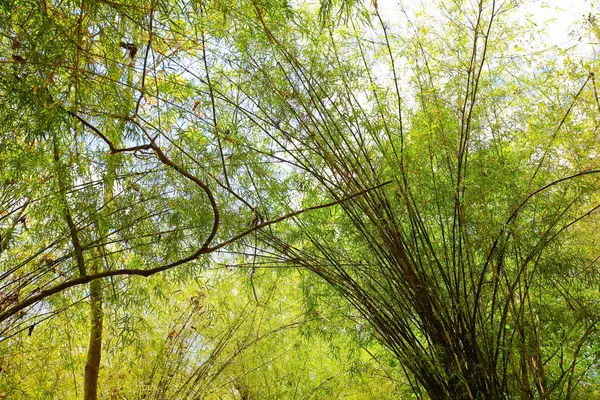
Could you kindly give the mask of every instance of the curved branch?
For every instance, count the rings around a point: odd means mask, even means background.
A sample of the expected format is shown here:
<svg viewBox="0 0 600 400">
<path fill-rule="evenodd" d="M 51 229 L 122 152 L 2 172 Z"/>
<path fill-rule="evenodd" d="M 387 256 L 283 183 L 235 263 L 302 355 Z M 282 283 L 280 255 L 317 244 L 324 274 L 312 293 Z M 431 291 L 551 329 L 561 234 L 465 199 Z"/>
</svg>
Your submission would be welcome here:
<svg viewBox="0 0 600 400">
<path fill-rule="evenodd" d="M 218 206 L 214 196 L 208 185 L 182 167 L 173 162 L 153 140 L 147 144 L 140 145 L 127 148 L 119 148 L 114 145 L 110 139 L 97 128 L 80 116 L 74 113 L 67 111 L 95 133 L 98 136 L 108 145 L 111 153 L 114 154 L 122 152 L 131 152 L 141 150 L 149 149 L 153 150 L 160 162 L 170 167 L 199 186 L 204 192 L 208 198 L 212 208 L 213 214 L 213 225 L 210 233 L 200 248 L 204 248 L 208 247 L 217 234 L 220 223 L 220 216 Z M 143 130 L 145 134 L 149 137 L 149 135 L 133 118 L 126 118 L 131 122 Z"/>
<path fill-rule="evenodd" d="M 212 247 L 208 247 L 210 242 L 206 241 L 204 245 L 194 253 L 186 257 L 165 265 L 149 269 L 125 269 L 106 271 L 92 275 L 81 276 L 77 278 L 69 280 L 46 290 L 42 290 L 37 294 L 26 299 L 12 307 L 0 313 L 0 322 L 4 321 L 24 309 L 42 300 L 69 288 L 85 284 L 98 279 L 115 276 L 139 276 L 148 277 L 155 274 L 198 259 L 203 255 L 209 254 L 235 242 L 252 233 L 266 227 L 307 212 L 330 207 L 350 200 L 382 187 L 391 183 L 393 181 L 388 181 L 378 185 L 353 194 L 344 198 L 327 203 L 294 211 L 279 217 L 256 225 Z"/>
<path fill-rule="evenodd" d="M 209 235 L 203 244 L 202 248 L 208 247 L 216 235 L 220 224 L 220 216 L 218 206 L 210 188 L 206 184 L 183 168 L 175 163 L 165 155 L 165 153 L 153 142 L 151 146 L 160 161 L 164 164 L 172 168 L 179 173 L 197 184 L 206 194 L 210 202 L 213 213 L 213 226 Z"/>
</svg>

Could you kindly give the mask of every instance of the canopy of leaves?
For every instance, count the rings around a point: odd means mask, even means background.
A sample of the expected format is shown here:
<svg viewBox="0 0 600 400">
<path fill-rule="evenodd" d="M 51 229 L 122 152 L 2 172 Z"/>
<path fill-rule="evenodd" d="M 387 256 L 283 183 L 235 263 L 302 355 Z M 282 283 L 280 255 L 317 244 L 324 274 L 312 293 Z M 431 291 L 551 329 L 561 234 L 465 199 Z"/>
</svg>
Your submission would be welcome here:
<svg viewBox="0 0 600 400">
<path fill-rule="evenodd" d="M 597 398 L 600 392 L 599 364 L 598 247 L 596 211 L 600 206 L 597 58 L 573 48 L 533 46 L 544 31 L 519 15 L 521 5 L 513 1 L 435 1 L 434 11 L 401 8 L 391 19 L 377 3 L 324 1 L 318 6 L 307 2 L 138 0 L 8 1 L 0 4 L 0 178 L 0 398 L 76 398 L 88 392 L 92 344 L 86 361 L 85 339 L 102 345 L 99 398 L 430 398 L 434 399 Z M 575 29 L 593 51 L 599 38 L 595 14 L 589 13 Z"/>
</svg>

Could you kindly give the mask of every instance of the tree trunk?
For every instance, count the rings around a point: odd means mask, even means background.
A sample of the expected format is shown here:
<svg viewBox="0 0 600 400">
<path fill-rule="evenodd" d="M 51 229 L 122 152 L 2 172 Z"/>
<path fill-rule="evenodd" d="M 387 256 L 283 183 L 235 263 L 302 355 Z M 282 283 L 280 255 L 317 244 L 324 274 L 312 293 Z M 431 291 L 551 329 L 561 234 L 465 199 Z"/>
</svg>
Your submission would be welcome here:
<svg viewBox="0 0 600 400">
<path fill-rule="evenodd" d="M 84 394 L 84 400 L 97 400 L 99 370 L 100 370 L 101 355 L 103 327 L 102 292 L 101 280 L 95 280 L 90 283 L 90 306 L 91 310 L 90 314 L 91 320 L 90 338 L 85 369 Z"/>
</svg>

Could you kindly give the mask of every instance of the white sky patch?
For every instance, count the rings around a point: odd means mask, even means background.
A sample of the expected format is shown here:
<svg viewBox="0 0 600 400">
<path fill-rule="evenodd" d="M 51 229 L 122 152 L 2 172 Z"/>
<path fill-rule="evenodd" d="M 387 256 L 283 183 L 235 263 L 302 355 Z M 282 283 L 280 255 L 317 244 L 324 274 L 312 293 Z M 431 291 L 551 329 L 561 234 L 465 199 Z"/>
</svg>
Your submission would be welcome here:
<svg viewBox="0 0 600 400">
<path fill-rule="evenodd" d="M 524 2 L 519 8 L 519 17 L 523 20 L 527 18 L 535 23 L 539 27 L 543 28 L 548 38 L 549 43 L 561 46 L 569 46 L 577 43 L 576 38 L 571 35 L 574 30 L 581 27 L 587 16 L 591 12 L 598 11 L 597 7 L 589 0 L 548 0 L 544 1 L 534 1 Z"/>
<path fill-rule="evenodd" d="M 544 33 L 547 39 L 541 46 L 550 46 L 554 45 L 565 48 L 577 45 L 583 47 L 585 51 L 592 49 L 583 37 L 580 42 L 579 38 L 584 22 L 590 13 L 595 14 L 600 13 L 600 0 L 520 0 L 518 8 L 512 12 L 511 18 L 517 21 L 524 22 L 528 19 L 534 23 L 537 28 L 544 29 Z M 378 0 L 378 9 L 383 18 L 392 24 L 403 19 L 402 9 L 410 15 L 422 10 L 431 15 L 439 14 L 438 2 L 430 0 L 415 1 L 411 0 L 400 1 L 396 0 Z M 508 0 L 498 0 L 497 4 L 504 3 Z"/>
</svg>

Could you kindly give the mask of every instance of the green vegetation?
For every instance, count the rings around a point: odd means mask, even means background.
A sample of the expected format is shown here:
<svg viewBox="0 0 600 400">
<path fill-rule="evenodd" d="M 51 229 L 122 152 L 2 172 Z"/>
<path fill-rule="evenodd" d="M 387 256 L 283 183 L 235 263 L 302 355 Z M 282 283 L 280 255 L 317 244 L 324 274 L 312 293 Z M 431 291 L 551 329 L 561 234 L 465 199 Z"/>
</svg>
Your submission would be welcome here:
<svg viewBox="0 0 600 400">
<path fill-rule="evenodd" d="M 438 1 L 388 14 L 389 7 L 346 0 L 321 2 L 154 0 L 7 0 L 0 2 L 0 290 L 0 399 L 560 399 L 600 398 L 600 322 L 598 210 L 600 206 L 600 102 L 595 74 L 600 66 L 594 53 L 600 34 L 593 8 L 571 29 L 579 41 L 571 47 L 552 45 L 541 26 L 521 14 L 522 3 L 514 0 Z"/>
</svg>

